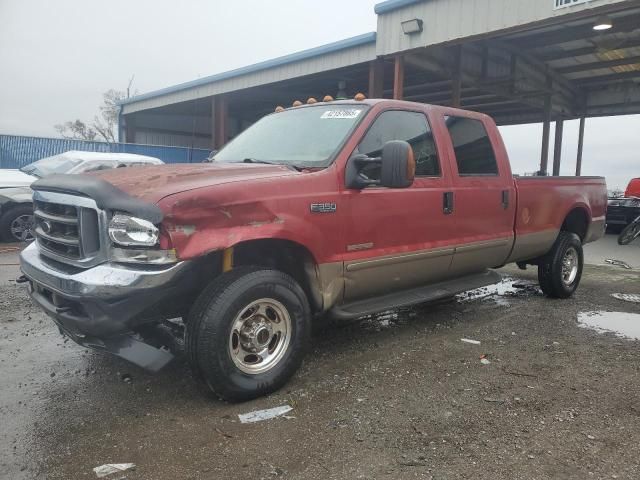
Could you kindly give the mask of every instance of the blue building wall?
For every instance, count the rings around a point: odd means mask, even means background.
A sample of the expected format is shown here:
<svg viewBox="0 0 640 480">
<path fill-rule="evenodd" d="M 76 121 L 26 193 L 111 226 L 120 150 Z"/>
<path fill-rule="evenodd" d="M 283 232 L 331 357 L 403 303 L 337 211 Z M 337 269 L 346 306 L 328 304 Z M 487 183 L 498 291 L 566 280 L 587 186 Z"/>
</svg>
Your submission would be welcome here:
<svg viewBox="0 0 640 480">
<path fill-rule="evenodd" d="M 42 158 L 72 150 L 102 152 L 130 153 L 150 156 L 158 158 L 166 163 L 198 163 L 207 158 L 210 150 L 195 148 L 115 143 L 35 137 L 4 135 L 0 135 L 0 168 L 19 168 Z"/>
</svg>

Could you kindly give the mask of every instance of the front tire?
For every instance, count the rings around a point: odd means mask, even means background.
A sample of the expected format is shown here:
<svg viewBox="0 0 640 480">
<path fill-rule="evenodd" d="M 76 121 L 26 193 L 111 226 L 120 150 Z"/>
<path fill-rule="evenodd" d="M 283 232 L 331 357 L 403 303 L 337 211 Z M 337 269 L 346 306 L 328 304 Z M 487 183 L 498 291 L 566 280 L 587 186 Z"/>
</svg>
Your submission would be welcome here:
<svg viewBox="0 0 640 480">
<path fill-rule="evenodd" d="M 188 318 L 185 343 L 189 361 L 197 377 L 217 396 L 227 401 L 246 401 L 272 392 L 280 388 L 287 382 L 300 366 L 309 343 L 311 319 L 309 304 L 303 290 L 293 278 L 280 271 L 249 267 L 239 267 L 216 278 L 199 296 Z"/>
<path fill-rule="evenodd" d="M 540 261 L 538 268 L 538 275 L 540 287 L 545 295 L 552 298 L 568 298 L 574 293 L 580 282 L 583 269 L 584 258 L 582 244 L 580 239 L 576 234 L 564 231 L 561 231 L 552 248 Z"/>
<path fill-rule="evenodd" d="M 28 242 L 34 239 L 32 231 L 34 227 L 33 208 L 31 204 L 18 204 L 5 211 L 0 217 L 0 239 L 9 242 Z"/>
</svg>

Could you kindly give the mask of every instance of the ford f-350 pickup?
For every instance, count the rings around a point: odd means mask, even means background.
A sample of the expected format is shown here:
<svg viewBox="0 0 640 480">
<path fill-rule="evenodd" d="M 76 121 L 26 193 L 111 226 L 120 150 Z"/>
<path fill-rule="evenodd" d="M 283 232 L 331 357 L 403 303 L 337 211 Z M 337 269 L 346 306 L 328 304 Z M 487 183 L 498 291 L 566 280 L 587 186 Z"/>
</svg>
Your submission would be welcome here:
<svg viewBox="0 0 640 480">
<path fill-rule="evenodd" d="M 53 176 L 33 183 L 37 241 L 21 253 L 21 268 L 32 298 L 54 319 L 60 330 L 81 345 L 113 353 L 155 371 L 171 359 L 171 354 L 153 342 L 150 328 L 177 317 L 184 319 L 184 347 L 196 377 L 220 397 L 239 402 L 280 388 L 298 369 L 310 339 L 311 320 L 328 316 L 353 318 L 387 309 L 440 299 L 499 281 L 493 269 L 509 263 L 537 266 L 541 289 L 549 297 L 568 298 L 581 282 L 584 244 L 603 236 L 607 201 L 605 180 L 598 177 L 514 177 L 497 127 L 490 117 L 469 111 L 393 100 L 320 102 L 288 109 L 264 117 L 216 154 L 212 164 L 159 166 L 137 170 L 111 171 L 89 176 Z"/>
</svg>

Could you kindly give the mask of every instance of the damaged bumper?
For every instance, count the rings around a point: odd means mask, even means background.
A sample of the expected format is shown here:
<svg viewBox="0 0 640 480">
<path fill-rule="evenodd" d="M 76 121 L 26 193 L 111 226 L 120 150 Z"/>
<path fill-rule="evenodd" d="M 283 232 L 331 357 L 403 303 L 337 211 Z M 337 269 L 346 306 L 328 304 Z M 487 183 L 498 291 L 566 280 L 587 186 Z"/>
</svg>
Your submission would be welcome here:
<svg viewBox="0 0 640 480">
<path fill-rule="evenodd" d="M 161 318 L 169 303 L 189 291 L 192 286 L 193 279 L 191 262 L 182 262 L 166 267 L 136 267 L 107 263 L 87 269 L 72 267 L 48 260 L 40 255 L 37 246 L 34 242 L 22 251 L 20 258 L 21 269 L 27 281 L 31 298 L 54 320 L 61 330 L 81 345 L 110 352 L 151 370 L 158 370 L 173 357 L 170 353 L 145 344 L 132 330 L 156 317 Z"/>
</svg>

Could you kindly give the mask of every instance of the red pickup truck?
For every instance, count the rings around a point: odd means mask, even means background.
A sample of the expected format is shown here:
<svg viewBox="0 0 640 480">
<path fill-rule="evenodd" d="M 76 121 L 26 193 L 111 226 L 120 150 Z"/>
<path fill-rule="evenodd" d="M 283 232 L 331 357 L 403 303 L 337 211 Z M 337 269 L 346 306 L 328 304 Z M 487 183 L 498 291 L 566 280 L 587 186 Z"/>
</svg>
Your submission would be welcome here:
<svg viewBox="0 0 640 480">
<path fill-rule="evenodd" d="M 154 371 L 163 366 L 173 355 L 154 342 L 151 327 L 181 316 L 184 321 L 185 351 L 197 377 L 222 398 L 239 401 L 262 395 L 281 387 L 298 368 L 309 343 L 311 319 L 328 317 L 353 318 L 387 309 L 435 300 L 499 281 L 494 269 L 509 263 L 538 266 L 540 286 L 548 297 L 568 298 L 579 285 L 583 264 L 582 246 L 603 236 L 607 201 L 605 180 L 598 177 L 514 177 L 497 127 L 490 117 L 469 111 L 390 100 L 322 102 L 288 109 L 264 117 L 216 154 L 212 164 L 157 166 L 141 170 L 111 171 L 89 176 L 53 176 L 33 183 L 37 241 L 21 253 L 21 268 L 31 296 L 56 322 L 61 331 L 82 345 L 110 352 Z M 180 337 L 180 322 L 171 321 L 172 327 Z"/>
</svg>

